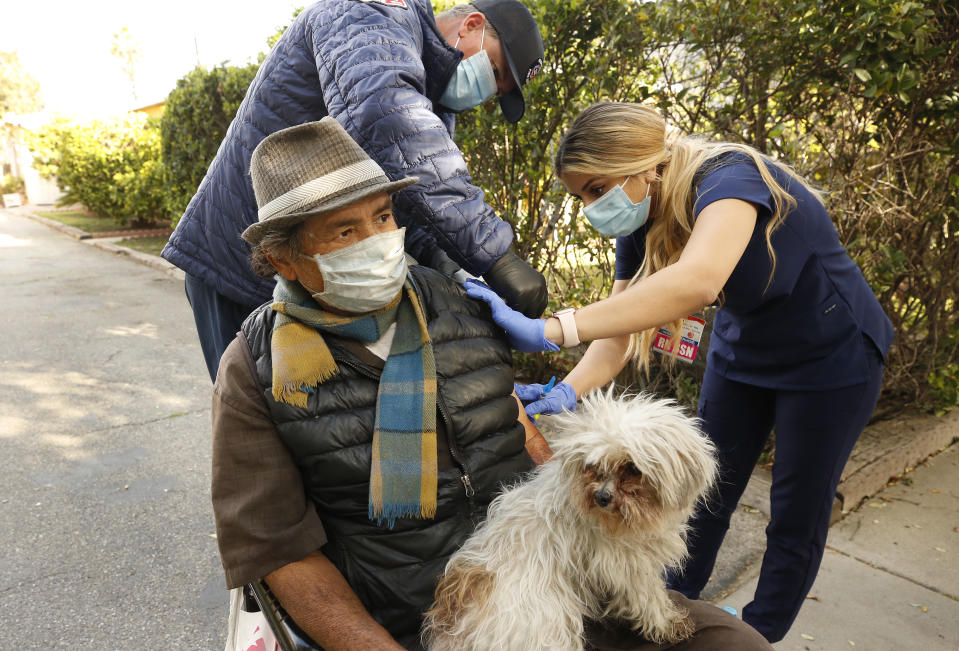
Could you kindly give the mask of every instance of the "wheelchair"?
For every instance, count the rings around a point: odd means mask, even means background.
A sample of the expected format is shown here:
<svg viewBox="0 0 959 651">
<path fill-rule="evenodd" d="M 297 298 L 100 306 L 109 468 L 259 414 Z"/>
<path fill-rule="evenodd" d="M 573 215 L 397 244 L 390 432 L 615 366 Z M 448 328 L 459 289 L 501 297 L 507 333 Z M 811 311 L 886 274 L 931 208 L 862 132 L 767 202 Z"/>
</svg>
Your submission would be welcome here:
<svg viewBox="0 0 959 651">
<path fill-rule="evenodd" d="M 249 647 L 246 651 L 324 651 L 321 647 L 308 636 L 295 622 L 284 609 L 265 582 L 260 579 L 245 585 L 242 589 L 242 597 L 239 608 L 246 613 L 261 613 L 270 628 L 275 640 L 275 648 L 271 649 L 257 645 Z"/>
</svg>

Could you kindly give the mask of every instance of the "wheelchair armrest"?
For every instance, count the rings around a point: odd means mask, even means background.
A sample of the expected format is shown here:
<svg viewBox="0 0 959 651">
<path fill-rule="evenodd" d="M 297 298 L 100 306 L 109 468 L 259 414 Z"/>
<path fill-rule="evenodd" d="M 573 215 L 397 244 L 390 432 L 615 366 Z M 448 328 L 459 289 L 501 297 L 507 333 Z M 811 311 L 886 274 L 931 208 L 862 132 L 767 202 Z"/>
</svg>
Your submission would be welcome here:
<svg viewBox="0 0 959 651">
<path fill-rule="evenodd" d="M 251 596 L 269 624 L 282 651 L 324 651 L 321 647 L 316 643 L 300 628 L 285 610 L 264 580 L 256 580 L 246 585 L 243 591 L 245 600 Z"/>
</svg>

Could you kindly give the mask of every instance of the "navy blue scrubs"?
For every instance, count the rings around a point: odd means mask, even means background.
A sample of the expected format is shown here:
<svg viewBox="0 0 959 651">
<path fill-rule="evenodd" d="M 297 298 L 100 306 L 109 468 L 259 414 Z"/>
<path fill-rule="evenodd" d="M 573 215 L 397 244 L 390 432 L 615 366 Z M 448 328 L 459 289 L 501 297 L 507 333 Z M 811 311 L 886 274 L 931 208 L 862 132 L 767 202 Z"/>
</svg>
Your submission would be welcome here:
<svg viewBox="0 0 959 651">
<path fill-rule="evenodd" d="M 767 165 L 776 180 L 798 203 L 771 238 L 776 257 L 775 272 L 766 246 L 765 228 L 775 209 L 774 199 L 750 158 L 734 154 L 714 163 L 697 178 L 694 211 L 696 217 L 709 203 L 728 198 L 743 199 L 758 208 L 758 221 L 746 250 L 723 289 L 723 301 L 715 317 L 698 412 L 705 430 L 719 448 L 721 477 L 709 510 L 702 510 L 691 524 L 690 559 L 681 575 L 670 577 L 670 587 L 696 599 L 708 580 L 730 520 L 770 432 L 776 430 L 776 448 L 771 491 L 771 520 L 767 530 L 767 546 L 754 599 L 743 611 L 743 618 L 773 643 L 785 637 L 817 574 L 823 553 L 835 489 L 854 444 L 867 423 L 878 399 L 885 357 L 893 336 L 892 326 L 858 268 L 840 244 L 835 227 L 821 202 L 774 163 Z M 643 261 L 646 227 L 616 241 L 616 279 L 630 279 Z"/>
</svg>

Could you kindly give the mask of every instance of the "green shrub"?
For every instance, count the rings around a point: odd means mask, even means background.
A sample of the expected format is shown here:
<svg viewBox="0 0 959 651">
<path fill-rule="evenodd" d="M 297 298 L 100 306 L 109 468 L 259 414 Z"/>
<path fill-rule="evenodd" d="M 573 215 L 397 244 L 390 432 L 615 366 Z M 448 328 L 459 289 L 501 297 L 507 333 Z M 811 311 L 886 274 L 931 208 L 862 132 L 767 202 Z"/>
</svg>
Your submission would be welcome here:
<svg viewBox="0 0 959 651">
<path fill-rule="evenodd" d="M 216 153 L 258 67 L 252 64 L 243 67 L 219 66 L 212 69 L 198 67 L 179 80 L 176 87 L 167 98 L 161 122 L 162 160 L 165 166 L 169 191 L 167 209 L 175 225 L 197 188 Z"/>
<path fill-rule="evenodd" d="M 154 125 L 140 143 L 142 159 L 137 170 L 129 168 L 114 175 L 115 188 L 118 193 L 122 193 L 118 199 L 123 208 L 123 214 L 128 216 L 131 221 L 153 223 L 166 222 L 170 219 L 167 210 L 169 191 L 167 185 L 167 171 L 160 158 L 160 136 L 158 126 Z"/>
<path fill-rule="evenodd" d="M 19 193 L 22 197 L 25 193 L 25 185 L 24 180 L 20 177 L 7 174 L 0 179 L 0 194 L 8 194 Z"/>
<path fill-rule="evenodd" d="M 890 3 L 879 0 L 800 0 L 784 5 L 764 0 L 635 3 L 631 0 L 541 0 L 533 6 L 547 49 L 542 72 L 524 88 L 528 108 L 521 124 L 507 125 L 492 102 L 458 117 L 456 139 L 473 178 L 497 213 L 515 227 L 517 250 L 547 276 L 552 308 L 584 305 L 607 295 L 612 283 L 613 243 L 591 230 L 551 173 L 551 158 L 557 143 L 574 117 L 590 103 L 606 100 L 654 103 L 669 122 L 687 132 L 751 145 L 773 157 L 783 159 L 826 191 L 828 205 L 842 241 L 861 268 L 895 327 L 896 336 L 887 362 L 883 395 L 885 414 L 909 404 L 953 404 L 959 346 L 944 343 L 959 318 L 959 174 L 959 7 L 947 0 Z M 673 375 L 654 367 L 649 380 L 625 372 L 619 381 L 675 394 L 686 403 L 693 402 L 696 374 L 679 365 Z M 520 372 L 538 382 L 563 373 L 576 360 L 570 355 L 518 356 Z M 439 10 L 455 1 L 433 1 Z"/>
<path fill-rule="evenodd" d="M 159 161 L 160 139 L 156 122 L 139 113 L 130 113 L 116 118 L 82 123 L 59 120 L 53 122 L 28 138 L 35 160 L 35 168 L 47 177 L 54 177 L 65 195 L 60 202 L 64 204 L 79 202 L 95 214 L 113 218 L 122 224 L 132 221 L 156 221 L 165 218 L 164 206 L 166 202 L 165 174 Z"/>
<path fill-rule="evenodd" d="M 71 121 L 62 117 L 57 117 L 37 131 L 24 131 L 25 139 L 33 155 L 33 167 L 42 177 L 56 181 L 58 180 L 63 149 L 67 146 L 66 138 L 73 125 Z"/>
<path fill-rule="evenodd" d="M 933 407 L 937 414 L 942 414 L 954 408 L 959 407 L 959 364 L 951 363 L 940 367 L 928 378 L 931 389 L 931 393 L 933 400 Z"/>
</svg>

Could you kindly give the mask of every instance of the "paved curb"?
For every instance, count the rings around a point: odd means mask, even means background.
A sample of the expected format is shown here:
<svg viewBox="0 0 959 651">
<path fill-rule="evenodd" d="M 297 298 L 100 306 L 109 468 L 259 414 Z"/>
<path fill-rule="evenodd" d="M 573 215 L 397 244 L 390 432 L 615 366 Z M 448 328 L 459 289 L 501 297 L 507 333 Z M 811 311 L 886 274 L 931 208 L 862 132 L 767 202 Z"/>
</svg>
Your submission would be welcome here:
<svg viewBox="0 0 959 651">
<path fill-rule="evenodd" d="M 884 487 L 891 477 L 902 474 L 930 456 L 942 450 L 959 437 L 959 410 L 954 410 L 943 416 L 906 414 L 878 423 L 866 429 L 856 445 L 844 470 L 843 476 L 837 491 L 837 498 L 841 500 L 844 514 L 854 509 L 865 499 L 876 493 Z"/>
<path fill-rule="evenodd" d="M 184 272 L 161 257 L 148 254 L 126 247 L 115 244 L 118 240 L 127 239 L 134 239 L 129 237 L 100 237 L 94 238 L 91 234 L 72 226 L 34 214 L 27 209 L 7 209 L 10 213 L 36 221 L 94 247 L 119 255 L 123 255 L 140 264 L 159 270 L 176 279 L 185 280 Z"/>
<path fill-rule="evenodd" d="M 959 437 L 959 409 L 941 417 L 911 413 L 876 423 L 866 428 L 855 447 L 846 466 L 834 500 L 830 523 L 831 527 L 869 498 L 884 490 L 891 477 L 900 475 L 948 446 Z M 711 582 L 704 591 L 703 598 L 718 602 L 735 592 L 758 575 L 765 542 L 763 538 L 756 538 L 755 534 L 761 535 L 760 525 L 770 517 L 769 496 L 772 476 L 768 468 L 756 467 L 739 504 L 747 513 L 757 509 L 761 515 L 746 516 L 738 512 L 734 517 L 754 518 L 743 520 L 746 525 L 735 542 L 743 547 L 735 552 L 720 551 L 726 554 L 726 566 L 715 570 Z"/>
<path fill-rule="evenodd" d="M 43 224 L 53 229 L 64 233 L 78 240 L 84 240 L 92 238 L 91 234 L 75 227 L 64 224 L 55 220 L 36 215 L 30 212 L 8 209 L 9 212 L 18 216 L 25 217 Z"/>
<path fill-rule="evenodd" d="M 959 438 L 959 410 L 955 410 L 944 416 L 905 414 L 867 427 L 856 444 L 844 469 L 834 502 L 830 525 L 834 524 L 860 505 L 863 501 L 881 491 L 893 476 L 899 476 L 930 456 L 939 452 Z M 756 467 L 740 502 L 757 509 L 767 516 L 770 515 L 769 494 L 771 475 L 768 469 Z"/>
<path fill-rule="evenodd" d="M 174 278 L 181 280 L 185 279 L 184 272 L 161 257 L 148 254 L 126 247 L 115 244 L 114 242 L 123 238 L 92 238 L 82 240 L 86 244 L 119 255 L 127 256 L 137 263 L 159 270 Z"/>
</svg>

